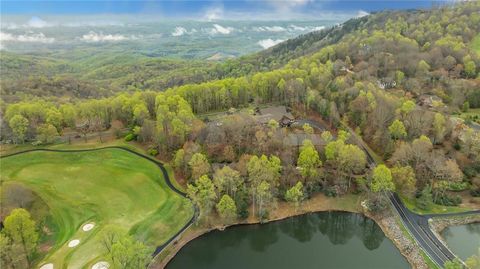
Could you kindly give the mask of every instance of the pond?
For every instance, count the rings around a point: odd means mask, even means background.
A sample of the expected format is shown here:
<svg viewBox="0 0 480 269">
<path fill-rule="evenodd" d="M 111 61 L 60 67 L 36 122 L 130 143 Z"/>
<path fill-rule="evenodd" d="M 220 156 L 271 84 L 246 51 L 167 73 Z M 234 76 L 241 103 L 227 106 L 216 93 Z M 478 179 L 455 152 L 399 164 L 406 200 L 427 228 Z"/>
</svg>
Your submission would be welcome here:
<svg viewBox="0 0 480 269">
<path fill-rule="evenodd" d="M 374 221 L 359 214 L 340 212 L 320 212 L 291 218 L 284 220 L 265 224 L 234 226 L 223 231 L 215 231 L 207 234 L 190 242 L 183 248 L 179 252 L 167 266 L 167 269 L 202 268 L 216 269 L 225 268 L 234 269 L 265 268 L 284 269 L 301 268 L 340 268 L 357 269 L 366 268 L 370 269 L 379 268 L 383 269 L 392 268 L 410 268 L 409 264 Z"/>
<path fill-rule="evenodd" d="M 478 254 L 480 246 L 480 223 L 474 223 L 470 224 L 448 227 L 442 232 L 442 236 L 445 240 L 449 248 L 459 257 L 463 260 L 475 254 Z"/>
</svg>

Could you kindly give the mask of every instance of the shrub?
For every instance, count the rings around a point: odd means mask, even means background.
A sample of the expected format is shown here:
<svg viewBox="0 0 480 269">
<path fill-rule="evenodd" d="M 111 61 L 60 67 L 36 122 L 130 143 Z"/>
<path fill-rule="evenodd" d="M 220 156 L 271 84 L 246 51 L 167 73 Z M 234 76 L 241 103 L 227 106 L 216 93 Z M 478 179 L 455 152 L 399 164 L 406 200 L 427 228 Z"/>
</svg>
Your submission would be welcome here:
<svg viewBox="0 0 480 269">
<path fill-rule="evenodd" d="M 309 196 L 314 193 L 320 192 L 322 189 L 322 185 L 321 185 L 317 183 L 307 182 L 307 184 L 305 186 L 305 195 Z"/>
<path fill-rule="evenodd" d="M 366 181 L 364 177 L 360 177 L 355 179 L 356 187 L 354 191 L 355 194 L 360 194 L 358 193 L 366 192 L 368 189 Z"/>
<path fill-rule="evenodd" d="M 471 196 L 476 197 L 480 197 L 480 189 L 472 189 L 470 192 Z"/>
<path fill-rule="evenodd" d="M 337 191 L 335 187 L 329 186 L 331 187 L 327 187 L 324 191 L 325 195 L 328 197 L 336 197 L 337 195 Z"/>
<path fill-rule="evenodd" d="M 446 193 L 436 193 L 434 196 L 433 202 L 436 204 L 446 206 L 455 206 L 459 205 L 462 201 L 461 197 L 458 195 L 450 195 Z"/>
<path fill-rule="evenodd" d="M 39 146 L 43 144 L 42 141 L 37 140 L 37 141 L 32 142 L 31 144 L 34 146 Z"/>
<path fill-rule="evenodd" d="M 459 142 L 457 141 L 456 141 L 453 146 L 455 150 L 459 151 L 461 148 L 461 146 Z"/>
<path fill-rule="evenodd" d="M 128 142 L 132 141 L 132 140 L 136 139 L 136 135 L 132 133 L 130 133 L 125 136 L 125 141 Z"/>
<path fill-rule="evenodd" d="M 378 212 L 382 211 L 386 208 L 387 208 L 388 203 L 388 199 L 387 199 L 382 195 L 375 195 L 367 201 L 367 206 L 371 212 Z"/>
<path fill-rule="evenodd" d="M 430 210 L 432 206 L 432 196 L 430 187 L 427 187 L 423 189 L 421 193 L 416 200 L 416 205 L 419 209 L 426 210 Z"/>
<path fill-rule="evenodd" d="M 148 154 L 152 156 L 155 156 L 159 154 L 158 150 L 155 148 L 151 148 L 148 150 Z"/>
<path fill-rule="evenodd" d="M 476 176 L 477 175 L 477 171 L 474 166 L 471 165 L 466 167 L 463 169 L 463 173 L 467 176 L 466 177 L 470 179 Z"/>
<path fill-rule="evenodd" d="M 269 212 L 267 210 L 263 210 L 259 212 L 259 218 L 261 223 L 264 223 L 269 217 Z"/>
<path fill-rule="evenodd" d="M 448 190 L 453 191 L 463 191 L 468 189 L 469 187 L 469 183 L 464 181 L 465 182 L 451 182 L 448 187 Z"/>
<path fill-rule="evenodd" d="M 245 187 L 243 187 L 238 191 L 236 196 L 235 199 L 235 203 L 237 206 L 237 214 L 239 219 L 244 219 L 248 218 L 249 214 L 249 210 L 248 212 L 249 206 L 248 200 L 249 198 L 249 194 Z"/>
</svg>

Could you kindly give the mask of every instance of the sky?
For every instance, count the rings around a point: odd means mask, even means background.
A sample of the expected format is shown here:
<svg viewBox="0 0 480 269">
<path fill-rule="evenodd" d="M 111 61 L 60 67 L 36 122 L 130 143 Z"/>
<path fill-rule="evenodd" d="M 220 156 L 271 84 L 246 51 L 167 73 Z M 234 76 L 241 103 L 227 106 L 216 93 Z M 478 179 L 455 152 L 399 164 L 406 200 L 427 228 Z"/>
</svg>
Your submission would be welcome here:
<svg viewBox="0 0 480 269">
<path fill-rule="evenodd" d="M 449 1 L 435 1 L 429 0 L 417 1 L 411 0 L 393 1 L 389 0 L 383 1 L 377 0 L 373 1 L 355 0 L 344 1 L 324 0 L 216 0 L 124 0 L 89 0 L 83 1 L 61 0 L 50 1 L 36 0 L 1 0 L 1 15 L 93 15 L 98 14 L 145 15 L 154 15 L 160 18 L 174 18 L 216 20 L 227 20 L 244 19 L 248 20 L 315 19 L 320 17 L 353 16 L 360 15 L 386 9 L 400 9 L 427 8 Z"/>
</svg>

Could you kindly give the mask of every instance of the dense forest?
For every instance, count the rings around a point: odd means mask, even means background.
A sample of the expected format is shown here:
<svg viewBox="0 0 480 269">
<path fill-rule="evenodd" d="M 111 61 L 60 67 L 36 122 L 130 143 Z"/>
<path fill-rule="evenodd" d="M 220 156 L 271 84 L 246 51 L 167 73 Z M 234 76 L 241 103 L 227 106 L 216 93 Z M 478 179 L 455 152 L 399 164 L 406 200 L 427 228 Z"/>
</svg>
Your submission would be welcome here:
<svg viewBox="0 0 480 269">
<path fill-rule="evenodd" d="M 386 205 L 380 193 L 396 189 L 424 209 L 434 204 L 457 205 L 462 199 L 450 191 L 470 189 L 473 196 L 480 196 L 480 134 L 455 115 L 480 107 L 480 2 L 469 2 L 423 11 L 400 11 L 382 12 L 351 20 L 339 26 L 301 36 L 259 53 L 220 63 L 211 63 L 146 59 L 132 55 L 108 55 L 74 64 L 41 56 L 34 57 L 3 53 L 2 84 L 2 140 L 11 143 L 50 143 L 67 131 L 78 130 L 83 134 L 105 131 L 118 122 L 130 131 L 124 139 L 139 141 L 148 145 L 151 153 L 171 160 L 177 173 L 188 180 L 188 193 L 206 216 L 214 209 L 225 218 L 247 217 L 249 205 L 253 205 L 254 214 L 263 219 L 279 198 L 297 204 L 314 192 L 322 191 L 331 196 L 352 192 L 369 193 L 372 209 L 381 209 Z M 305 138 L 298 144 L 285 143 L 293 134 L 274 119 L 260 125 L 255 117 L 255 107 L 274 104 L 289 107 L 298 118 L 322 118 L 325 131 L 306 124 L 292 132 Z M 361 140 L 366 142 L 385 164 L 370 170 Z M 208 113 L 228 111 L 223 117 L 211 118 Z M 31 77 L 21 77 L 25 73 L 33 73 Z"/>
</svg>

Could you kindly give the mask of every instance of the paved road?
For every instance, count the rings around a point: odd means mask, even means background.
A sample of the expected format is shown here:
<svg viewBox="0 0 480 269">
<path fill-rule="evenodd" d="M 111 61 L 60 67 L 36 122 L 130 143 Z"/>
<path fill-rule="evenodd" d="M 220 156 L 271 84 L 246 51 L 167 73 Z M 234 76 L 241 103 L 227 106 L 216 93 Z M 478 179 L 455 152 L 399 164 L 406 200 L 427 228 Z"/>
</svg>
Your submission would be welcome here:
<svg viewBox="0 0 480 269">
<path fill-rule="evenodd" d="M 394 209 L 396 210 L 405 226 L 413 236 L 423 250 L 441 269 L 445 263 L 456 258 L 455 254 L 450 251 L 437 237 L 431 230 L 428 222 L 430 218 L 434 217 L 451 216 L 459 216 L 473 214 L 480 214 L 480 210 L 464 212 L 444 214 L 439 214 L 419 215 L 409 210 L 403 203 L 396 193 L 389 193 L 387 195 Z M 370 155 L 363 145 L 360 145 L 367 154 L 367 160 L 370 166 L 374 166 L 378 165 Z"/>
<path fill-rule="evenodd" d="M 438 265 L 442 267 L 446 261 L 453 260 L 455 256 L 435 235 L 431 230 L 428 223 L 429 217 L 415 214 L 406 208 L 396 193 L 392 193 L 388 194 L 393 206 L 400 216 L 406 228 L 408 229 L 420 246 L 431 259 Z"/>
<path fill-rule="evenodd" d="M 480 210 L 456 213 L 442 214 L 419 215 L 409 210 L 403 203 L 396 193 L 389 193 L 387 195 L 394 209 L 396 210 L 405 226 L 413 236 L 423 250 L 441 269 L 445 263 L 456 258 L 455 254 L 450 251 L 437 237 L 430 228 L 428 220 L 433 217 L 452 216 L 458 216 L 472 214 L 480 214 Z M 365 148 L 363 144 L 359 143 L 360 145 L 366 153 L 368 162 L 370 166 L 376 166 L 377 164 L 374 159 Z"/>
<path fill-rule="evenodd" d="M 456 256 L 443 244 L 431 230 L 428 222 L 430 218 L 442 216 L 459 216 L 471 214 L 480 214 L 480 210 L 459 213 L 441 214 L 418 215 L 408 209 L 403 203 L 396 193 L 388 193 L 387 195 L 394 209 L 396 210 L 405 226 L 413 236 L 423 250 L 438 266 L 443 267 L 445 262 L 456 258 Z M 346 127 L 357 141 L 357 145 L 363 149 L 367 156 L 367 161 L 370 167 L 375 167 L 377 164 L 374 159 L 369 153 L 361 137 L 358 137 L 347 125 Z M 313 127 L 321 128 L 321 126 L 310 120 L 308 122 Z M 300 120 L 297 122 L 306 122 L 305 120 Z"/>
<path fill-rule="evenodd" d="M 302 126 L 305 124 L 307 124 L 311 126 L 313 128 L 315 128 L 321 131 L 325 131 L 326 129 L 324 125 L 320 124 L 317 122 L 313 120 L 305 119 L 296 119 L 293 124 L 295 125 Z"/>
</svg>

